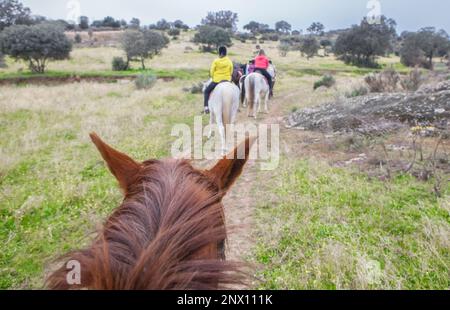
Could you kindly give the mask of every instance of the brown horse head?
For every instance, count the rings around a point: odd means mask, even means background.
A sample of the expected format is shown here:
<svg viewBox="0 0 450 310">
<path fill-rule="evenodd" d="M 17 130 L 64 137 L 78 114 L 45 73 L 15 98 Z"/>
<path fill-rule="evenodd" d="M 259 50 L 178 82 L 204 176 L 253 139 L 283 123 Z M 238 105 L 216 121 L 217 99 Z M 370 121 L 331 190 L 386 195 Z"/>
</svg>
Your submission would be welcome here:
<svg viewBox="0 0 450 310">
<path fill-rule="evenodd" d="M 47 278 L 47 287 L 55 289 L 213 289 L 241 281 L 238 265 L 226 262 L 224 258 L 224 247 L 226 235 L 222 198 L 240 175 L 249 156 L 250 149 L 255 139 L 250 138 L 221 160 L 212 169 L 205 171 L 196 170 L 188 161 L 174 160 L 151 160 L 140 163 L 104 143 L 96 134 L 91 134 L 91 138 L 117 180 L 124 194 L 124 201 L 107 220 L 102 230 L 89 248 L 67 254 L 64 260 L 79 262 L 81 283 L 72 285 L 67 280 L 68 272 L 66 264 Z"/>
</svg>

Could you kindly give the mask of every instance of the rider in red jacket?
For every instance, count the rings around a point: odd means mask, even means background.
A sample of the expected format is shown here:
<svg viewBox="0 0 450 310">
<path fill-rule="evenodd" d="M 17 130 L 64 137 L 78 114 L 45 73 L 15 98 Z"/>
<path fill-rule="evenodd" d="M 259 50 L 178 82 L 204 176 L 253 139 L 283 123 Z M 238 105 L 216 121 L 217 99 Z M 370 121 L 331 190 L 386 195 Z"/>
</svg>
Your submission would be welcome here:
<svg viewBox="0 0 450 310">
<path fill-rule="evenodd" d="M 270 91 L 270 95 L 272 98 L 273 94 L 273 83 L 272 76 L 268 73 L 267 69 L 269 68 L 270 62 L 265 53 L 261 48 L 258 55 L 255 59 L 255 71 L 258 71 L 265 76 L 269 84 Z"/>
</svg>

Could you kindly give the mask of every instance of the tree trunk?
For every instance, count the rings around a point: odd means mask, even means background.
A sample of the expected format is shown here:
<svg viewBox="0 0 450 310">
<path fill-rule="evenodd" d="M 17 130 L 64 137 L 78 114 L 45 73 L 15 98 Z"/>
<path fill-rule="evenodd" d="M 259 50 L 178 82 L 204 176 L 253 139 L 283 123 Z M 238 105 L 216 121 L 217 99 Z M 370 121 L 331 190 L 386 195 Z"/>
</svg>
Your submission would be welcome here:
<svg viewBox="0 0 450 310">
<path fill-rule="evenodd" d="M 146 69 L 145 64 L 145 58 L 141 58 L 142 69 L 145 70 Z"/>
<path fill-rule="evenodd" d="M 429 57 L 429 69 L 432 70 L 434 69 L 433 62 L 433 56 L 434 56 L 432 52 Z"/>
</svg>

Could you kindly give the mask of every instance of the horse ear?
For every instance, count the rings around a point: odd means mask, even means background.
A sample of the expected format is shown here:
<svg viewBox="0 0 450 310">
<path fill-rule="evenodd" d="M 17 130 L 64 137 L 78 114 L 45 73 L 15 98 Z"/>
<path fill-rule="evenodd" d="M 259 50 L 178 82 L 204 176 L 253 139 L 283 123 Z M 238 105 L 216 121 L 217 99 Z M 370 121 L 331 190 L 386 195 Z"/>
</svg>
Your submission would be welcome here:
<svg viewBox="0 0 450 310">
<path fill-rule="evenodd" d="M 107 164 L 111 173 L 115 176 L 118 181 L 120 186 L 126 195 L 130 185 L 133 184 L 139 171 L 141 167 L 141 164 L 135 161 L 127 155 L 116 150 L 111 147 L 104 142 L 102 140 L 96 133 L 91 133 L 90 137 L 93 143 L 95 144 L 101 155 Z"/>
<path fill-rule="evenodd" d="M 251 148 L 256 140 L 255 136 L 248 138 L 241 144 L 230 153 L 217 163 L 215 167 L 208 171 L 207 170 L 207 174 L 217 183 L 221 190 L 228 191 L 230 188 L 241 174 L 246 163 L 248 161 Z"/>
</svg>

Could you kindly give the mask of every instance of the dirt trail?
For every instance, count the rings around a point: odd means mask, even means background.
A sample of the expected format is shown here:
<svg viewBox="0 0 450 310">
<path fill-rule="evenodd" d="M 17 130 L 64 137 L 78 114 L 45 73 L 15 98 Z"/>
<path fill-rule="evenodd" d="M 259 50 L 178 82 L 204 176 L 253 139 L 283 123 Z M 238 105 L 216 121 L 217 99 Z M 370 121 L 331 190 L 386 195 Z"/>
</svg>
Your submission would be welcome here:
<svg viewBox="0 0 450 310">
<path fill-rule="evenodd" d="M 261 179 L 261 175 L 268 172 L 260 170 L 260 164 L 254 161 L 249 161 L 242 175 L 224 200 L 227 225 L 229 232 L 227 248 L 227 259 L 233 261 L 244 261 L 250 257 L 255 241 L 254 231 L 255 223 L 255 206 L 257 202 L 256 195 L 259 184 L 258 180 Z M 258 124 L 280 124 L 281 136 L 283 131 L 281 106 L 284 96 L 278 96 L 271 101 L 270 106 L 269 114 L 260 113 L 256 122 Z M 241 108 L 237 122 L 238 124 L 255 123 L 255 120 L 247 117 L 247 109 Z"/>
</svg>

